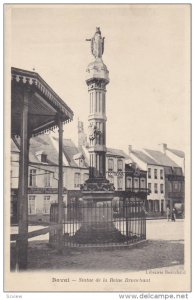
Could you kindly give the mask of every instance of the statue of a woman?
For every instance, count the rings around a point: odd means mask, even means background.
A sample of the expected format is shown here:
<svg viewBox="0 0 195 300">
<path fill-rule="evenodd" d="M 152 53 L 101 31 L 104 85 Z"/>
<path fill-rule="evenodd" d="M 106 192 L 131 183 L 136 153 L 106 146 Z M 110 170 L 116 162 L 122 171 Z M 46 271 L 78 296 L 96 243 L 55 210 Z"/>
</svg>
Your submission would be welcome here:
<svg viewBox="0 0 195 300">
<path fill-rule="evenodd" d="M 91 39 L 86 39 L 86 41 L 91 41 L 91 49 L 92 55 L 96 58 L 101 58 L 103 54 L 104 50 L 104 38 L 105 40 L 104 36 L 102 39 L 100 28 L 98 27 L 96 27 L 96 31 L 94 35 Z"/>
</svg>

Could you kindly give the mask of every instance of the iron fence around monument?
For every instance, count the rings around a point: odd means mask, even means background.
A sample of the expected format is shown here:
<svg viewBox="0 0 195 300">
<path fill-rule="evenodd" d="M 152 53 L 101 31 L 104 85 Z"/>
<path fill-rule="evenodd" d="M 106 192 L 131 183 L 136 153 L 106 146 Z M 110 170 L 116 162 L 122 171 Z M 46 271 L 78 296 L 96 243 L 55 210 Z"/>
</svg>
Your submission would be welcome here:
<svg viewBox="0 0 195 300">
<path fill-rule="evenodd" d="M 118 201 L 87 202 L 81 201 L 73 202 L 75 203 L 64 204 L 63 211 L 63 243 L 64 247 L 90 247 L 107 246 L 126 245 L 141 241 L 146 239 L 146 222 L 144 205 L 142 200 L 138 199 L 121 199 L 120 197 Z M 50 220 L 54 225 L 58 220 L 58 204 L 52 204 L 50 214 Z M 49 243 L 54 246 L 57 244 L 57 229 L 50 232 Z"/>
</svg>

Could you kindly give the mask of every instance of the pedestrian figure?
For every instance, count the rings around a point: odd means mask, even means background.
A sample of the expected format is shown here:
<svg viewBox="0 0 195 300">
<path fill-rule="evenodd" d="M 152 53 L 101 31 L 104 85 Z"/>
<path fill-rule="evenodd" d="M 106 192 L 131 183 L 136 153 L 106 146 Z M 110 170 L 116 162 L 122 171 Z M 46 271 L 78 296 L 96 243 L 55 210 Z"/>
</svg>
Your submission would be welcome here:
<svg viewBox="0 0 195 300">
<path fill-rule="evenodd" d="M 172 221 L 176 222 L 175 221 L 176 217 L 176 211 L 174 207 L 172 210 Z"/>
<path fill-rule="evenodd" d="M 167 221 L 171 220 L 170 219 L 170 209 L 168 205 L 166 211 L 167 217 Z"/>
</svg>

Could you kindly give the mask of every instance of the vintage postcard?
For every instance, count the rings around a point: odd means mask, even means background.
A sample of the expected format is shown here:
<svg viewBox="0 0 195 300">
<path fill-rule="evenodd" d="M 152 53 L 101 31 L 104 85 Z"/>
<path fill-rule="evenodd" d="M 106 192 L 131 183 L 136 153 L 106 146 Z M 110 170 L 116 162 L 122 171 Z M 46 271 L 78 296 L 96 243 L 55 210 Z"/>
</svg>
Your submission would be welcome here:
<svg viewBox="0 0 195 300">
<path fill-rule="evenodd" d="M 4 245 L 4 292 L 66 292 L 70 291 L 135 292 L 191 292 L 191 116 L 191 4 L 185 4 L 25 4 L 4 4 L 4 91 L 5 123 L 4 132 L 5 142 Z"/>
</svg>

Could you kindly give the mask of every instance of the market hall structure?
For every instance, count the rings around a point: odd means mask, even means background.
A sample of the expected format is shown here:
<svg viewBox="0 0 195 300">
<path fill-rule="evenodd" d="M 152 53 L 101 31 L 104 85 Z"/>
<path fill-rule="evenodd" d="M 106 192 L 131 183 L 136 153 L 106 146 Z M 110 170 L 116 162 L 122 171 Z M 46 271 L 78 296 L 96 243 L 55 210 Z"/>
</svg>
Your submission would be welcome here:
<svg viewBox="0 0 195 300">
<path fill-rule="evenodd" d="M 16 245 L 17 245 L 17 262 L 19 269 L 27 269 L 28 237 L 28 170 L 29 154 L 30 138 L 37 135 L 46 133 L 48 131 L 58 127 L 59 135 L 59 152 L 58 165 L 59 169 L 58 180 L 58 222 L 60 225 L 58 229 L 58 239 L 59 247 L 62 246 L 62 226 L 63 180 L 63 161 L 62 157 L 63 141 L 63 124 L 72 121 L 73 117 L 73 112 L 66 104 L 52 89 L 41 77 L 38 73 L 11 67 L 11 138 L 15 139 L 19 137 L 20 142 L 19 173 L 18 196 L 18 233 Z"/>
</svg>

